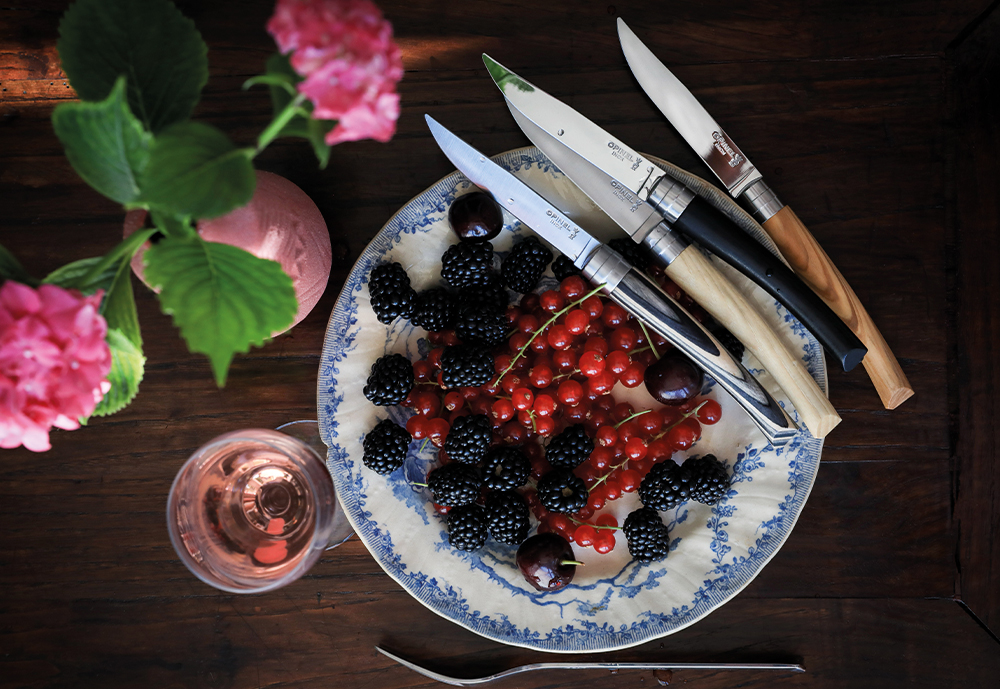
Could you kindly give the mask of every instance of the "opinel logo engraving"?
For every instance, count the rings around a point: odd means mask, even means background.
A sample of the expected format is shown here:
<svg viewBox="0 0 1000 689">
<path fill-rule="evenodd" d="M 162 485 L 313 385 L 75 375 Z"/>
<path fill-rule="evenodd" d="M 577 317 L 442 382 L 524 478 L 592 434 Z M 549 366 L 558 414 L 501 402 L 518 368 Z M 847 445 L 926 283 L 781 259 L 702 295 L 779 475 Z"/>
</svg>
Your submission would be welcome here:
<svg viewBox="0 0 1000 689">
<path fill-rule="evenodd" d="M 724 135 L 717 131 L 711 133 L 715 141 L 714 148 L 722 154 L 730 157 L 728 164 L 731 168 L 736 168 L 744 162 L 744 157 L 732 148 Z"/>
<path fill-rule="evenodd" d="M 555 212 L 551 210 L 547 210 L 546 213 L 549 219 L 550 224 L 558 228 L 567 232 L 570 240 L 575 239 L 579 233 L 579 228 L 576 227 L 568 221 L 562 218 Z"/>
<path fill-rule="evenodd" d="M 631 163 L 633 171 L 637 170 L 643 161 L 642 157 L 634 155 L 634 154 L 613 141 L 609 141 L 607 145 L 612 155 L 616 158 L 625 162 Z"/>
<path fill-rule="evenodd" d="M 623 186 L 616 180 L 611 180 L 611 186 L 614 191 L 614 195 L 621 200 L 631 204 L 630 212 L 634 212 L 639 208 L 642 203 L 642 201 L 637 197 L 627 188 Z"/>
</svg>

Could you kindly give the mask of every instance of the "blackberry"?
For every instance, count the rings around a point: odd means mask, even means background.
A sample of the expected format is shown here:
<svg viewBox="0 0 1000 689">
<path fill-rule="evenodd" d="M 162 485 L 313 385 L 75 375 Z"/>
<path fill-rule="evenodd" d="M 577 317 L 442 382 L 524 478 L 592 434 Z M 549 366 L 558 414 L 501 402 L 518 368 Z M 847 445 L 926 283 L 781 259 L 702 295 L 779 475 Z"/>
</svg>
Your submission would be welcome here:
<svg viewBox="0 0 1000 689">
<path fill-rule="evenodd" d="M 574 265 L 573 261 L 564 255 L 560 255 L 552 262 L 552 271 L 557 280 L 561 281 L 568 277 L 576 275 L 582 275 L 581 271 Z"/>
<path fill-rule="evenodd" d="M 451 328 L 454 323 L 457 313 L 457 305 L 455 297 L 443 288 L 434 288 L 420 293 L 416 296 L 414 309 L 409 321 L 414 325 L 423 328 L 429 332 L 439 332 Z"/>
<path fill-rule="evenodd" d="M 372 366 L 369 376 L 363 389 L 364 396 L 374 404 L 380 406 L 394 405 L 403 402 L 414 385 L 414 375 L 412 363 L 405 357 L 399 354 L 390 354 L 379 358 Z"/>
<path fill-rule="evenodd" d="M 443 448 L 449 459 L 468 464 L 477 464 L 485 455 L 489 447 L 492 435 L 492 424 L 487 416 L 482 414 L 458 417 L 451 426 L 445 440 Z"/>
<path fill-rule="evenodd" d="M 730 481 L 725 464 L 717 459 L 714 455 L 710 454 L 700 457 L 687 459 L 681 467 L 682 472 L 690 487 L 690 497 L 700 503 L 711 505 L 716 503 L 727 495 L 730 485 Z"/>
<path fill-rule="evenodd" d="M 442 257 L 442 276 L 452 287 L 460 289 L 475 285 L 487 284 L 493 266 L 493 248 L 491 242 L 484 242 L 480 244 L 461 242 L 449 247 Z"/>
<path fill-rule="evenodd" d="M 442 377 L 442 383 L 446 388 L 461 387 L 477 387 L 489 383 L 494 374 L 494 357 L 488 348 L 474 344 L 446 346 L 441 357 Z"/>
<path fill-rule="evenodd" d="M 649 562 L 662 559 L 667 556 L 669 549 L 669 533 L 656 510 L 650 507 L 644 507 L 630 513 L 624 522 L 623 529 L 628 545 L 629 551 L 633 558 L 642 562 Z"/>
<path fill-rule="evenodd" d="M 573 474 L 571 470 L 564 468 L 556 468 L 542 476 L 537 483 L 537 494 L 543 506 L 550 511 L 571 514 L 577 512 L 587 504 L 589 494 L 582 480 Z"/>
<path fill-rule="evenodd" d="M 475 285 L 462 289 L 457 296 L 458 310 L 475 309 L 486 309 L 504 312 L 510 302 L 510 297 L 500 280 L 495 275 L 490 275 L 484 283 Z"/>
<path fill-rule="evenodd" d="M 442 506 L 455 507 L 474 503 L 480 495 L 481 479 L 479 471 L 475 466 L 459 463 L 451 463 L 440 466 L 429 473 L 427 480 L 427 484 L 432 493 L 434 503 Z"/>
<path fill-rule="evenodd" d="M 523 497 L 515 491 L 490 492 L 486 500 L 486 516 L 489 533 L 496 541 L 510 545 L 518 545 L 526 539 L 530 530 L 529 509 Z"/>
<path fill-rule="evenodd" d="M 499 310 L 490 310 L 467 308 L 459 312 L 454 325 L 455 335 L 464 343 L 480 344 L 493 347 L 506 341 L 509 325 L 505 313 Z"/>
<path fill-rule="evenodd" d="M 397 316 L 409 317 L 413 311 L 416 300 L 416 292 L 410 285 L 410 281 L 406 272 L 398 262 L 388 264 L 381 264 L 372 270 L 369 277 L 369 284 L 370 302 L 378 320 L 382 323 L 390 325 Z"/>
<path fill-rule="evenodd" d="M 532 235 L 515 244 L 501 265 L 501 275 L 505 286 L 517 292 L 524 294 L 532 292 L 544 273 L 547 266 L 552 259 L 553 253 L 540 242 L 538 238 Z"/>
<path fill-rule="evenodd" d="M 716 338 L 733 356 L 737 361 L 741 361 L 745 352 L 745 346 L 739 339 L 723 326 L 720 325 L 711 331 Z"/>
<path fill-rule="evenodd" d="M 474 504 L 452 508 L 448 513 L 447 523 L 449 543 L 457 550 L 468 551 L 476 550 L 484 546 L 487 536 L 487 526 L 486 513 L 483 507 Z"/>
<path fill-rule="evenodd" d="M 562 467 L 570 469 L 574 469 L 588 459 L 594 448 L 594 442 L 586 433 L 584 424 L 575 424 L 568 427 L 552 439 L 546 448 L 546 458 L 553 467 Z"/>
<path fill-rule="evenodd" d="M 363 442 L 363 464 L 377 473 L 385 475 L 390 473 L 402 466 L 405 460 L 409 444 L 412 439 L 410 433 L 402 427 L 387 418 L 377 424 L 372 430 L 367 433 Z"/>
<path fill-rule="evenodd" d="M 638 270 L 644 271 L 649 267 L 650 261 L 650 255 L 646 249 L 628 238 L 616 238 L 607 242 L 608 246 L 618 252 L 631 265 Z"/>
<path fill-rule="evenodd" d="M 642 480 L 638 491 L 640 499 L 643 505 L 658 510 L 669 510 L 686 501 L 690 496 L 690 488 L 679 466 L 670 459 L 654 465 L 647 475 Z"/>
<path fill-rule="evenodd" d="M 484 478 L 484 485 L 491 490 L 500 491 L 511 490 L 522 486 L 526 483 L 531 472 L 531 464 L 529 459 L 518 446 L 500 446 L 492 447 L 486 454 L 483 470 Z"/>
</svg>

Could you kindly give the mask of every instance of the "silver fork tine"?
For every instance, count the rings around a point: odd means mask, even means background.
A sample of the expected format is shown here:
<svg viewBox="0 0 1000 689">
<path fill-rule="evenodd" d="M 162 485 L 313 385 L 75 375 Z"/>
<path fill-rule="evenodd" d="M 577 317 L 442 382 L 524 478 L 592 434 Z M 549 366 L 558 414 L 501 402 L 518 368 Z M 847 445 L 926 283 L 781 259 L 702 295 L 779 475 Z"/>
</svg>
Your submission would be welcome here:
<svg viewBox="0 0 1000 689">
<path fill-rule="evenodd" d="M 475 686 L 513 675 L 538 670 L 561 669 L 567 670 L 578 669 L 606 669 L 613 670 L 636 669 L 667 670 L 693 669 L 700 670 L 781 670 L 798 673 L 805 672 L 805 668 L 798 664 L 760 663 L 666 663 L 554 662 L 527 664 L 485 677 L 464 679 L 447 676 L 422 667 L 393 654 L 378 646 L 374 646 L 377 651 L 404 666 L 431 679 L 454 686 Z"/>
</svg>

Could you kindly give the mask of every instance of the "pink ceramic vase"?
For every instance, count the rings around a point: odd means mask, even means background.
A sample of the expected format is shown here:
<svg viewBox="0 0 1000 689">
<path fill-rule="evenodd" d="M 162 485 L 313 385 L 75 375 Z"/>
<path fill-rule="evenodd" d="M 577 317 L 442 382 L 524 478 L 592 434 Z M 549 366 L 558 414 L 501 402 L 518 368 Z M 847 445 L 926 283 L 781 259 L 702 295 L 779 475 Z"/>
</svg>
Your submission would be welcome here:
<svg viewBox="0 0 1000 689">
<path fill-rule="evenodd" d="M 281 176 L 258 170 L 256 191 L 248 204 L 218 218 L 199 221 L 197 227 L 200 236 L 207 241 L 225 243 L 242 248 L 258 257 L 277 261 L 292 279 L 298 301 L 298 311 L 288 330 L 301 321 L 316 305 L 326 288 L 332 266 L 332 251 L 328 228 L 317 206 L 299 187 Z M 124 223 L 124 236 L 128 236 L 144 225 L 146 210 L 134 210 L 127 212 Z M 148 241 L 135 255 L 131 262 L 134 272 L 145 283 L 143 272 L 143 254 L 149 246 Z"/>
</svg>

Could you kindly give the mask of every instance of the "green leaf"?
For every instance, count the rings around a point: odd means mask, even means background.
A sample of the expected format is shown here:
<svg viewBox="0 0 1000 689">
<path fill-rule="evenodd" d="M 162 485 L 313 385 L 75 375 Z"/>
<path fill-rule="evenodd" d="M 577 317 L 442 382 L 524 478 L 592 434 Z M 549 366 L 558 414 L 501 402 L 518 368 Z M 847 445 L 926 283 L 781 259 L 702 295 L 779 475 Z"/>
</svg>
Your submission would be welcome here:
<svg viewBox="0 0 1000 689">
<path fill-rule="evenodd" d="M 68 289 L 77 289 L 86 294 L 91 294 L 98 289 L 108 290 L 114 280 L 118 266 L 112 265 L 107 267 L 96 277 L 83 284 L 83 280 L 90 272 L 96 266 L 102 261 L 104 257 L 92 257 L 75 261 L 56 269 L 43 279 L 43 283 L 56 285 Z"/>
<path fill-rule="evenodd" d="M 212 218 L 220 216 L 249 202 L 255 189 L 256 177 L 251 161 L 253 149 L 237 149 L 223 132 L 207 124 L 190 121 L 172 125 L 157 136 L 151 148 L 149 163 L 141 180 L 142 200 L 167 214 L 179 217 Z"/>
<path fill-rule="evenodd" d="M 208 79 L 207 47 L 192 21 L 188 19 L 168 0 L 77 0 L 64 14 L 59 27 L 60 38 L 57 46 L 62 66 L 78 95 L 84 101 L 100 101 L 106 97 L 119 77 L 126 74 L 128 80 L 128 105 L 149 131 L 156 133 L 168 125 L 189 118 Z"/>
<path fill-rule="evenodd" d="M 145 275 L 151 286 L 162 288 L 159 298 L 163 311 L 171 315 L 191 351 L 205 354 L 210 358 L 217 385 L 224 386 L 229 365 L 235 352 L 247 352 L 250 345 L 260 346 L 273 332 L 282 330 L 291 323 L 297 310 L 297 302 L 292 281 L 277 262 L 258 258 L 239 248 L 224 244 L 207 242 L 197 237 L 187 238 L 166 237 L 145 253 Z"/>
<path fill-rule="evenodd" d="M 28 274 L 18 261 L 14 255 L 0 244 L 0 283 L 8 279 L 34 287 L 38 285 L 39 281 Z"/>
<path fill-rule="evenodd" d="M 55 132 L 65 148 L 67 157 L 75 170 L 88 184 L 105 196 L 122 204 L 134 201 L 140 194 L 137 177 L 143 171 L 149 158 L 149 148 L 152 137 L 132 114 L 125 100 L 125 76 L 119 78 L 106 99 L 96 103 L 77 102 L 60 104 L 53 113 L 52 119 Z"/>
<path fill-rule="evenodd" d="M 145 359 L 140 348 L 118 329 L 109 328 L 107 338 L 113 362 L 107 378 L 111 386 L 91 416 L 106 416 L 118 412 L 130 403 L 137 393 L 139 385 L 143 377 Z"/>
<path fill-rule="evenodd" d="M 131 279 L 131 256 L 127 256 L 121 260 L 114 275 L 113 281 L 108 289 L 101 306 L 101 313 L 106 319 L 109 329 L 116 329 L 130 341 L 141 353 L 142 345 L 141 333 Z"/>
<path fill-rule="evenodd" d="M 302 77 L 296 73 L 290 63 L 289 56 L 275 53 L 269 58 L 266 64 L 267 71 L 264 76 L 255 78 L 269 84 L 272 103 L 275 115 L 281 113 L 289 104 L 296 94 L 294 85 L 302 81 Z M 337 125 L 335 120 L 318 120 L 306 115 L 298 114 L 281 129 L 276 137 L 290 137 L 303 138 L 309 141 L 319 161 L 321 169 L 325 169 L 329 161 L 331 147 L 325 141 L 325 136 Z M 306 102 L 300 107 L 307 113 L 312 111 L 312 103 Z M 288 86 L 293 87 L 290 91 Z"/>
</svg>

